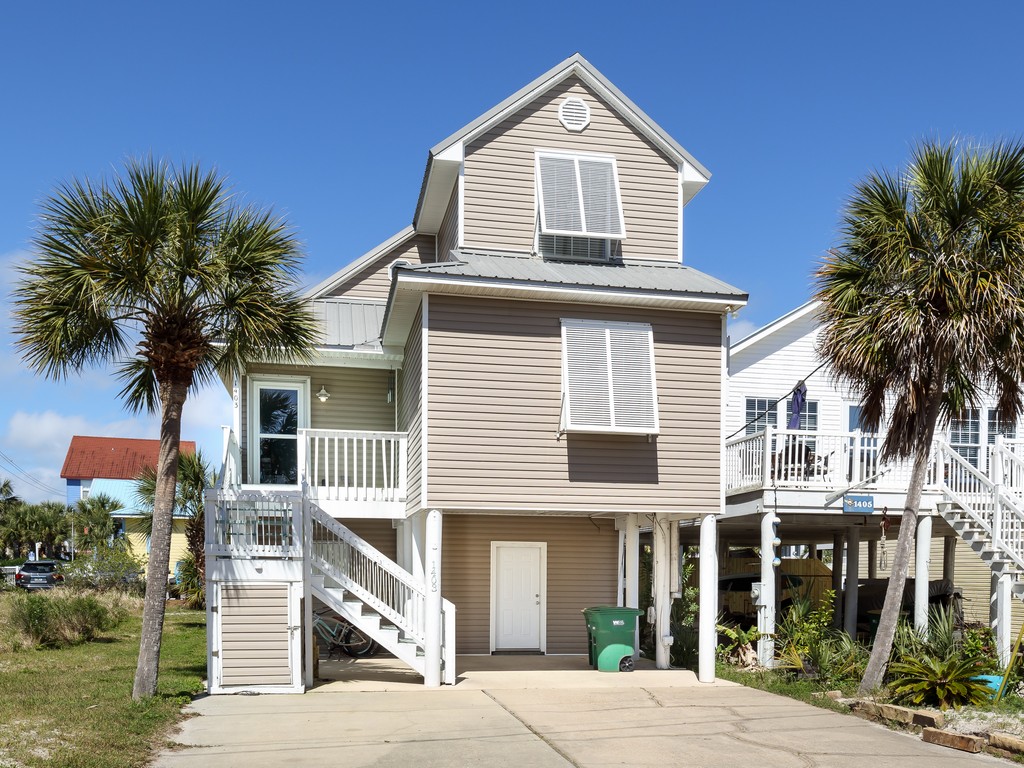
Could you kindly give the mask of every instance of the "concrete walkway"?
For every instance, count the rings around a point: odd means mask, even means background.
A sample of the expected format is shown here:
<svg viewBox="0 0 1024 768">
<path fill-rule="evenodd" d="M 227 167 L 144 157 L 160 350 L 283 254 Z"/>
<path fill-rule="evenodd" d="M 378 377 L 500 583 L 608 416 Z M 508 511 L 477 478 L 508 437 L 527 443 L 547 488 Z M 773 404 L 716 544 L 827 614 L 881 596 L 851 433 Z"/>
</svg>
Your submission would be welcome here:
<svg viewBox="0 0 1024 768">
<path fill-rule="evenodd" d="M 793 768 L 858 766 L 912 768 L 1006 765 L 1004 761 L 982 755 L 970 755 L 921 742 L 920 736 L 897 733 L 849 715 L 842 715 L 730 683 L 698 684 L 691 672 L 642 670 L 629 674 L 605 674 L 582 669 L 553 669 L 524 672 L 491 668 L 463 674 L 457 686 L 430 690 L 405 679 L 390 679 L 386 661 L 377 674 L 335 680 L 301 696 L 222 696 L 197 699 L 190 708 L 197 716 L 186 721 L 176 739 L 185 747 L 159 755 L 156 768 L 300 766 L 388 767 L 485 766 L 491 768 L 641 766 L 735 767 L 747 765 Z"/>
</svg>

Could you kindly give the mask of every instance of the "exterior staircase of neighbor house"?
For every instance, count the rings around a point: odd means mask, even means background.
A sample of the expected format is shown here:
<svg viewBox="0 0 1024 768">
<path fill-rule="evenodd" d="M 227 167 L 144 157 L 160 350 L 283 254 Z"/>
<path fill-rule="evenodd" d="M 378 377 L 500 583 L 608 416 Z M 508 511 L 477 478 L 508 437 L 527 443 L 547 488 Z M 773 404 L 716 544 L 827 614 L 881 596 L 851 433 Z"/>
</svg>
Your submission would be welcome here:
<svg viewBox="0 0 1024 768">
<path fill-rule="evenodd" d="M 309 558 L 312 571 L 311 586 L 313 594 L 335 612 L 420 674 L 425 674 L 426 620 L 426 585 L 370 545 L 313 503 L 308 504 L 310 522 Z M 442 683 L 455 684 L 455 606 L 442 598 L 441 639 Z"/>
<path fill-rule="evenodd" d="M 1012 447 L 998 439 L 992 449 L 988 476 L 978 470 L 945 443 L 936 443 L 944 469 L 941 482 L 946 501 L 938 505 L 939 514 L 979 556 L 997 576 L 1009 576 L 1011 580 L 1011 594 L 1024 601 L 1024 483 L 1024 462 Z"/>
</svg>

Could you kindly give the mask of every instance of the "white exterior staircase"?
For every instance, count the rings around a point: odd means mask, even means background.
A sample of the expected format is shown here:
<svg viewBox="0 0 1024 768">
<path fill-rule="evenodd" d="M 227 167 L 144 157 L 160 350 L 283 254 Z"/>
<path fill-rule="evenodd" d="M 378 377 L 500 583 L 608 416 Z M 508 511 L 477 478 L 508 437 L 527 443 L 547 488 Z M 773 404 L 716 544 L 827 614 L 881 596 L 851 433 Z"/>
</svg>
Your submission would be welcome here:
<svg viewBox="0 0 1024 768">
<path fill-rule="evenodd" d="M 309 558 L 312 571 L 311 588 L 314 595 L 339 615 L 420 674 L 426 675 L 427 624 L 426 619 L 426 586 L 407 571 L 381 553 L 313 503 L 308 504 L 310 521 Z M 455 684 L 455 606 L 442 598 L 441 636 L 441 679 L 444 684 Z"/>
<path fill-rule="evenodd" d="M 1024 486 L 1015 480 L 1024 478 L 1024 461 L 999 439 L 992 449 L 988 476 L 978 470 L 945 443 L 938 441 L 937 446 L 945 470 L 942 474 L 941 486 L 947 501 L 938 504 L 938 512 L 957 533 L 987 564 L 995 576 L 1009 576 L 1011 594 L 1024 601 L 1024 490 Z M 1011 481 L 1007 486 L 1002 482 L 1004 478 Z"/>
</svg>

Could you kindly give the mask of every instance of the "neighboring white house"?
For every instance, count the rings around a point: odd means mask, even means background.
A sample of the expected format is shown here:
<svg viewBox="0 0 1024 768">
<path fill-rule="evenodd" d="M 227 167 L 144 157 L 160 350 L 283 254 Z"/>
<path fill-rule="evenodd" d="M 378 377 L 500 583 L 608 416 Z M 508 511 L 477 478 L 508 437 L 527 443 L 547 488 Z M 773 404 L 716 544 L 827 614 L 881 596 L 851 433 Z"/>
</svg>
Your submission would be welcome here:
<svg viewBox="0 0 1024 768">
<path fill-rule="evenodd" d="M 719 528 L 724 543 L 757 544 L 771 551 L 768 518 L 778 516 L 777 533 L 785 545 L 806 545 L 812 552 L 831 545 L 837 554 L 833 585 L 845 593 L 847 611 L 843 626 L 856 632 L 857 582 L 888 575 L 885 560 L 891 561 L 909 474 L 909 463 L 885 465 L 878 460 L 880 436 L 861 432 L 859 397 L 837 382 L 816 352 L 819 304 L 812 300 L 744 338 L 730 342 L 726 416 L 726 511 Z M 1009 594 L 1024 594 L 1019 575 L 1024 565 L 1024 514 L 1020 500 L 1024 492 L 1016 424 L 999 424 L 992 399 L 986 398 L 953 420 L 938 442 L 923 498 L 915 561 L 908 576 L 925 575 L 918 585 L 920 597 L 930 581 L 942 576 L 964 590 L 966 617 L 975 620 L 991 620 L 1006 655 L 1013 610 L 1018 627 L 1024 610 Z M 794 392 L 802 381 L 807 393 L 796 429 L 790 429 Z M 773 599 L 762 596 L 761 624 L 768 631 L 774 625 Z M 881 543 L 883 518 L 888 521 L 887 544 Z M 764 640 L 761 654 L 770 654 L 770 641 Z M 763 581 L 772 582 L 766 567 Z"/>
</svg>

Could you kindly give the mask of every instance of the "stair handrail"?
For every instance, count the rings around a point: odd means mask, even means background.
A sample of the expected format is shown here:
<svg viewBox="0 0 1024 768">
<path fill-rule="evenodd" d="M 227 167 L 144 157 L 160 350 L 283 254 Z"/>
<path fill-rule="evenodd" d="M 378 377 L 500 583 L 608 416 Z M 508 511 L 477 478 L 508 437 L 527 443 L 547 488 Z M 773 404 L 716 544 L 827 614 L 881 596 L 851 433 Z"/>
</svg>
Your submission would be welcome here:
<svg viewBox="0 0 1024 768">
<path fill-rule="evenodd" d="M 989 536 L 993 536 L 993 521 L 985 516 L 978 506 L 979 499 L 970 497 L 985 494 L 991 496 L 994 492 L 994 483 L 961 455 L 945 441 L 936 441 L 933 448 L 945 463 L 941 476 L 942 490 L 960 506 L 966 516 L 978 523 Z M 967 490 L 963 481 L 964 476 L 976 487 L 984 490 Z M 951 484 L 952 475 L 950 465 L 954 466 L 959 482 Z"/>
<path fill-rule="evenodd" d="M 999 483 L 995 482 L 976 468 L 945 442 L 938 442 L 937 449 L 944 460 L 953 464 L 960 478 L 965 478 L 979 490 L 966 491 L 951 486 L 949 469 L 943 473 L 943 491 L 960 506 L 961 513 L 975 522 L 987 533 L 993 548 L 1024 568 L 1024 509 L 1020 500 L 1010 493 Z M 981 508 L 981 502 L 988 506 L 988 510 Z"/>
<path fill-rule="evenodd" d="M 424 611 L 427 590 L 414 576 L 314 504 L 309 504 L 309 513 L 312 527 L 310 549 L 312 563 L 336 581 L 345 589 L 397 627 L 409 638 L 418 644 L 425 644 Z"/>
<path fill-rule="evenodd" d="M 1024 458 L 1014 450 L 1015 443 L 1009 441 L 1001 435 L 997 435 L 994 444 L 990 446 L 990 455 L 989 460 L 990 472 L 998 472 L 998 479 L 1002 486 L 1018 497 L 1024 495 Z"/>
</svg>

